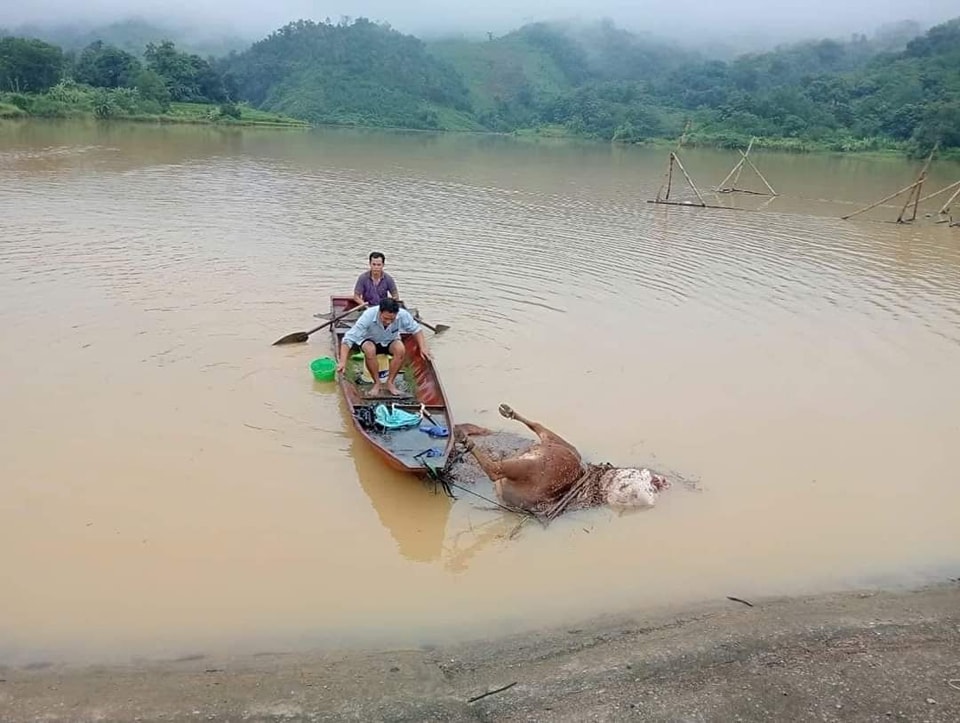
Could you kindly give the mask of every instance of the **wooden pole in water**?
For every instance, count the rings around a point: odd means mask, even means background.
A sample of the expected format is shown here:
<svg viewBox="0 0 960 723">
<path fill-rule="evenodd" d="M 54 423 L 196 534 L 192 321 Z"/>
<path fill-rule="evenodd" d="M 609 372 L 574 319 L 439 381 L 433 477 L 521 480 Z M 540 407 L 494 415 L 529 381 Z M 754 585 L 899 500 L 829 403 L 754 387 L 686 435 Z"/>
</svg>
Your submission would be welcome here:
<svg viewBox="0 0 960 723">
<path fill-rule="evenodd" d="M 919 200 L 920 200 L 923 182 L 925 181 L 925 176 L 923 181 L 917 186 L 915 193 L 916 197 L 913 207 L 912 215 L 910 220 L 912 221 L 916 220 L 918 212 Z"/>
<path fill-rule="evenodd" d="M 689 184 L 697 196 L 700 201 L 701 205 L 705 207 L 707 205 L 701 194 L 692 180 L 685 170 L 677 155 L 673 152 L 672 155 L 678 166 Z"/>
<path fill-rule="evenodd" d="M 906 192 L 912 191 L 900 214 L 897 219 L 897 223 L 903 223 L 902 217 L 913 198 L 913 191 L 916 191 L 917 196 L 914 205 L 914 220 L 916 216 L 916 211 L 919 201 L 920 192 L 917 186 L 922 186 L 926 176 L 927 171 L 932 161 L 933 157 L 939 146 L 939 141 L 937 141 L 930 153 L 916 180 L 908 186 L 868 206 L 853 213 L 840 217 L 845 220 L 869 210 Z"/>
<path fill-rule="evenodd" d="M 744 161 L 742 157 L 735 165 L 727 175 L 720 183 L 715 190 L 719 191 L 730 190 L 736 190 L 736 183 L 738 182 Z M 727 182 L 736 173 L 736 178 L 734 181 L 732 186 L 728 189 L 724 186 Z M 748 155 L 755 139 L 755 138 L 751 138 L 747 151 Z"/>
<path fill-rule="evenodd" d="M 742 161 L 746 160 L 750 153 L 756 137 L 752 137 L 749 143 L 746 151 L 741 159 L 740 167 L 733 181 L 733 188 L 736 189 L 741 174 L 743 169 Z"/>
<path fill-rule="evenodd" d="M 939 214 L 945 214 L 948 212 L 949 208 L 953 201 L 957 199 L 958 196 L 960 196 L 960 187 L 957 190 L 944 205 L 939 211 Z M 955 185 L 960 186 L 960 181 L 958 181 Z"/>
<path fill-rule="evenodd" d="M 669 198 L 672 186 L 673 158 L 673 153 L 671 153 L 669 158 L 667 171 L 665 174 L 664 182 L 662 183 L 657 195 L 656 202 L 662 202 L 667 201 Z M 664 189 L 667 192 L 664 194 Z"/>
<path fill-rule="evenodd" d="M 656 202 L 664 202 L 669 199 L 672 188 L 672 181 L 673 165 L 676 157 L 675 152 L 671 152 L 670 156 L 665 180 L 658 191 Z M 680 149 L 685 141 L 686 135 L 692 122 L 688 119 L 685 124 L 684 128 L 678 141 L 677 150 Z M 664 189 L 666 189 L 666 193 L 664 195 Z"/>
<path fill-rule="evenodd" d="M 952 189 L 957 186 L 960 186 L 960 180 L 939 190 L 927 195 L 920 199 L 921 203 L 925 201 L 935 197 Z"/>
<path fill-rule="evenodd" d="M 773 196 L 777 196 L 777 193 L 768 182 L 761 172 L 759 170 L 747 156 L 741 152 L 744 161 L 749 164 L 758 175 Z"/>
<path fill-rule="evenodd" d="M 919 174 L 913 190 L 907 200 L 897 219 L 897 223 L 903 223 L 903 216 L 912 200 L 914 206 L 911 221 L 916 219 L 919 202 L 922 186 L 926 178 L 926 175 L 935 153 L 939 145 L 938 141 L 927 158 Z"/>
<path fill-rule="evenodd" d="M 841 219 L 846 220 L 860 214 L 872 209 L 914 188 L 919 182 L 915 181 L 908 186 L 888 196 L 883 198 L 868 206 L 847 215 L 841 217 Z"/>
<path fill-rule="evenodd" d="M 672 176 L 674 165 L 674 158 L 672 152 L 670 155 L 668 170 L 667 189 L 665 200 L 669 199 L 670 193 L 672 189 Z"/>
<path fill-rule="evenodd" d="M 721 191 L 727 190 L 726 189 L 725 185 L 729 179 L 733 176 L 735 172 L 742 168 L 744 162 L 742 157 L 738 162 L 718 186 L 716 190 Z M 734 187 L 732 187 L 728 190 L 734 190 Z"/>
<path fill-rule="evenodd" d="M 914 197 L 919 198 L 919 190 L 922 186 L 923 180 L 919 179 L 915 183 L 914 187 L 908 196 L 906 201 L 897 218 L 896 223 L 904 223 L 903 217 L 907 209 L 912 202 L 914 202 Z"/>
</svg>

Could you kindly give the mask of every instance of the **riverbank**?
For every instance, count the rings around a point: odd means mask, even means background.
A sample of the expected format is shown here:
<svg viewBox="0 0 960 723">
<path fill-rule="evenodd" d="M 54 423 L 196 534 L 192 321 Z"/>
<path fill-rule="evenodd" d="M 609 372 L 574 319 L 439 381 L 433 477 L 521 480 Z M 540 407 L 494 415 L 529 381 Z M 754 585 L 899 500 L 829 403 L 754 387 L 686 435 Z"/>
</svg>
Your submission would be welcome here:
<svg viewBox="0 0 960 723">
<path fill-rule="evenodd" d="M 44 94 L 26 94 L 0 93 L 0 120 L 68 119 L 97 120 L 175 124 L 270 127 L 307 129 L 311 127 L 309 123 L 283 115 L 259 110 L 244 104 L 220 104 L 185 102 L 170 103 L 165 109 L 141 104 L 121 91 L 99 91 L 74 87 L 66 89 L 54 89 Z"/>
<path fill-rule="evenodd" d="M 544 126 L 507 132 L 483 130 L 460 125 L 429 130 L 425 129 L 338 124 L 315 124 L 280 114 L 259 110 L 245 104 L 232 105 L 228 108 L 210 103 L 171 103 L 165 112 L 142 112 L 124 108 L 122 103 L 112 105 L 105 114 L 101 104 L 99 112 L 93 96 L 80 98 L 60 98 L 55 88 L 50 94 L 33 95 L 0 93 L 0 120 L 94 119 L 146 123 L 238 126 L 304 129 L 319 127 L 418 133 L 446 133 L 508 136 L 521 140 L 544 140 L 601 143 L 625 146 L 636 145 L 674 150 L 677 142 L 676 138 L 616 139 L 605 141 L 569 131 L 561 126 Z M 838 155 L 901 160 L 905 158 L 917 158 L 919 151 L 913 145 L 876 138 L 859 139 L 855 138 L 818 142 L 789 138 L 760 137 L 753 139 L 755 149 L 782 153 Z M 685 138 L 684 145 L 688 148 L 707 148 L 723 150 L 743 149 L 750 144 L 751 138 L 734 134 L 693 132 Z M 960 148 L 939 149 L 936 160 L 960 162 Z"/>
<path fill-rule="evenodd" d="M 9 720 L 87 721 L 286 720 L 498 720 L 798 720 L 907 720 L 950 721 L 960 719 L 960 586 L 956 581 L 917 590 L 831 594 L 814 597 L 747 601 L 724 600 L 679 611 L 646 613 L 488 641 L 425 649 L 301 654 L 270 652 L 239 658 L 192 656 L 188 659 L 137 663 L 124 667 L 72 667 L 40 663 L 18 669 L 0 667 L 0 717 Z"/>
</svg>

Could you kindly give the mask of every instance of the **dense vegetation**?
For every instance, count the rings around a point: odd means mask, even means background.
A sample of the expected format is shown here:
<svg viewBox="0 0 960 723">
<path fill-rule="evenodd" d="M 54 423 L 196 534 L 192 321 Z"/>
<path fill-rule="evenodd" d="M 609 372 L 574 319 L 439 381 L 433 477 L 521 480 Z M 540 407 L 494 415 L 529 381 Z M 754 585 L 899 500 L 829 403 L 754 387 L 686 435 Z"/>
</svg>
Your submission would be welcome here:
<svg viewBox="0 0 960 723">
<path fill-rule="evenodd" d="M 224 73 L 234 78 L 240 96 L 261 107 L 319 123 L 406 127 L 426 129 L 442 127 L 440 117 L 444 111 L 450 117 L 469 114 L 466 87 L 452 68 L 429 55 L 422 41 L 360 18 L 354 22 L 337 25 L 300 21 L 287 25 L 242 53 L 230 55 L 219 64 Z"/>
<path fill-rule="evenodd" d="M 0 117 L 34 116 L 41 117 L 73 117 L 91 115 L 101 118 L 155 118 L 193 122 L 208 121 L 282 123 L 285 119 L 243 108 L 235 102 L 237 96 L 229 81 L 214 69 L 209 60 L 178 50 L 172 41 L 148 43 L 140 57 L 97 39 L 78 53 L 64 53 L 60 47 L 41 40 L 8 36 L 0 38 Z"/>
<path fill-rule="evenodd" d="M 677 137 L 689 121 L 691 143 L 743 146 L 754 136 L 764 145 L 787 148 L 852 150 L 897 148 L 920 154 L 939 141 L 943 148 L 960 148 L 960 18 L 922 32 L 910 22 L 889 27 L 870 38 L 859 34 L 845 41 L 819 40 L 718 60 L 603 22 L 591 25 L 531 24 L 502 37 L 479 41 L 456 39 L 428 43 L 363 19 L 335 24 L 300 21 L 285 26 L 245 50 L 207 59 L 181 50 L 169 40 L 148 41 L 140 52 L 97 40 L 75 51 L 36 39 L 9 37 L 0 39 L 0 114 L 57 115 L 57 110 L 78 102 L 102 117 L 169 112 L 172 103 L 213 102 L 225 118 L 236 112 L 238 102 L 317 123 L 568 134 L 628 142 Z"/>
<path fill-rule="evenodd" d="M 455 66 L 466 78 L 475 110 L 487 126 L 495 129 L 538 128 L 627 141 L 679 136 L 687 120 L 692 121 L 691 141 L 720 145 L 744 145 L 755 135 L 765 144 L 789 148 L 829 148 L 847 150 L 903 147 L 920 153 L 940 138 L 943 147 L 960 147 L 960 19 L 956 19 L 910 40 L 894 29 L 870 40 L 860 34 L 845 43 L 833 40 L 812 41 L 763 53 L 742 55 L 730 61 L 705 60 L 667 44 L 640 38 L 604 22 L 586 30 L 536 24 L 487 43 L 446 42 L 433 45 L 433 51 Z"/>
</svg>

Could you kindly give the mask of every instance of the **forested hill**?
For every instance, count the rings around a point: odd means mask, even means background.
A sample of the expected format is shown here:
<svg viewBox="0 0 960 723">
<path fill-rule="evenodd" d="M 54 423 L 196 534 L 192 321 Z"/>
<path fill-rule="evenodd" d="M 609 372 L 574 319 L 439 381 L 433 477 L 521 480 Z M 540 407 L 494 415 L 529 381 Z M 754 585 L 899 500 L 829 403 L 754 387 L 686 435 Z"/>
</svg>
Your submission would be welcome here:
<svg viewBox="0 0 960 723">
<path fill-rule="evenodd" d="M 636 36 L 604 22 L 588 29 L 539 24 L 484 42 L 449 41 L 432 44 L 430 50 L 456 67 L 469 86 L 473 108 L 485 125 L 493 129 L 550 128 L 596 137 L 626 140 L 678 136 L 687 120 L 692 121 L 691 140 L 720 145 L 745 145 L 753 135 L 785 148 L 827 147 L 842 150 L 878 148 L 900 143 L 920 152 L 940 137 L 943 146 L 960 146 L 960 17 L 910 40 L 897 32 L 911 25 L 896 26 L 873 38 L 858 35 L 845 42 L 831 40 L 812 41 L 724 61 L 704 59 L 661 42 Z"/>
<path fill-rule="evenodd" d="M 241 97 L 262 108 L 319 123 L 395 126 L 426 129 L 447 127 L 482 128 L 471 119 L 467 91 L 460 76 L 448 65 L 428 54 L 421 40 L 363 19 L 351 23 L 331 24 L 300 21 L 287 25 L 244 52 L 231 54 L 218 65 L 223 72 L 232 76 Z"/>
<path fill-rule="evenodd" d="M 0 37 L 0 96 L 7 91 L 6 103 L 40 112 L 45 107 L 16 92 L 42 93 L 56 85 L 58 98 L 68 98 L 69 83 L 118 89 L 117 98 L 135 106 L 147 97 L 157 102 L 203 100 L 221 103 L 240 102 L 317 123 L 579 135 L 628 142 L 677 137 L 689 121 L 691 143 L 744 147 L 755 136 L 761 145 L 798 149 L 859 150 L 897 148 L 920 154 L 939 141 L 942 148 L 960 148 L 960 21 L 959 17 L 920 34 L 908 20 L 874 35 L 812 41 L 726 59 L 708 58 L 665 41 L 625 31 L 608 22 L 589 24 L 535 23 L 503 36 L 481 40 L 451 39 L 427 42 L 364 19 L 337 23 L 293 22 L 242 51 L 212 59 L 178 51 L 171 42 L 151 43 L 135 54 L 97 42 L 77 53 L 43 42 Z"/>
<path fill-rule="evenodd" d="M 234 79 L 241 97 L 263 108 L 322 123 L 563 133 L 626 141 L 676 137 L 691 120 L 691 141 L 720 145 L 744 145 L 755 135 L 765 144 L 789 148 L 869 149 L 900 146 L 920 153 L 939 139 L 943 147 L 960 147 L 960 17 L 909 40 L 890 32 L 870 38 L 860 34 L 845 41 L 812 41 L 723 61 L 707 59 L 664 41 L 628 32 L 607 21 L 590 25 L 533 23 L 505 36 L 477 41 L 457 39 L 426 43 L 363 19 L 348 24 L 293 22 L 247 50 L 219 61 L 217 68 Z"/>
</svg>

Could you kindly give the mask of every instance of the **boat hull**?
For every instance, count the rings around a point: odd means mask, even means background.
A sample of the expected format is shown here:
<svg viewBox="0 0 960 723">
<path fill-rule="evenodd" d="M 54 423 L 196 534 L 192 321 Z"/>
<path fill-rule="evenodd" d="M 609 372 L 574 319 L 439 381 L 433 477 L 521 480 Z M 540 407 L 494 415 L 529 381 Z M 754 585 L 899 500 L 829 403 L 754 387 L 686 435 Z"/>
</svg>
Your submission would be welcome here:
<svg viewBox="0 0 960 723">
<path fill-rule="evenodd" d="M 433 363 L 420 355 L 419 343 L 415 335 L 403 334 L 401 338 L 406 350 L 404 365 L 397 379 L 397 385 L 405 394 L 401 397 L 388 396 L 372 398 L 366 394 L 372 384 L 363 380 L 364 361 L 350 358 L 343 373 L 339 374 L 338 385 L 355 428 L 360 435 L 391 469 L 416 474 L 430 474 L 430 468 L 443 469 L 454 450 L 453 428 L 454 423 L 439 376 Z M 442 438 L 432 437 L 417 426 L 396 430 L 371 429 L 361 423 L 364 407 L 374 408 L 380 404 L 418 414 L 422 404 L 431 419 L 423 419 L 423 425 L 434 424 L 446 427 L 450 435 Z M 342 338 L 356 321 L 357 313 L 330 326 L 334 357 L 338 359 Z M 331 296 L 331 318 L 339 316 L 358 306 L 352 296 Z"/>
</svg>

